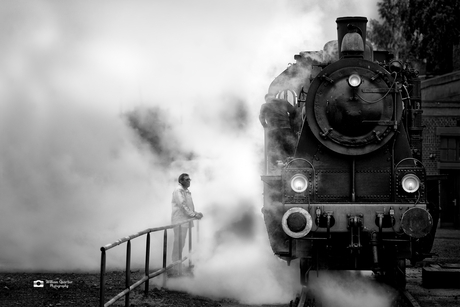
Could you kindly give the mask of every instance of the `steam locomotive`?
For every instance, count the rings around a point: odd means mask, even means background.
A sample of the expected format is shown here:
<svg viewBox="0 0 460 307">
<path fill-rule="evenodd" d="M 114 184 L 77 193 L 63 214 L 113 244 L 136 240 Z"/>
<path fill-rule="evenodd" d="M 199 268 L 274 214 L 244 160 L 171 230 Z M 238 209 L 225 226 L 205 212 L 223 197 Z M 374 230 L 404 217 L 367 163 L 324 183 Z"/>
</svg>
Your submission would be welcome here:
<svg viewBox="0 0 460 307">
<path fill-rule="evenodd" d="M 417 70 L 409 64 L 394 59 L 388 51 L 373 51 L 371 44 L 366 41 L 367 17 L 340 17 L 336 19 L 338 39 L 326 44 L 323 50 L 302 52 L 294 57 L 297 62 L 291 65 L 269 85 L 268 96 L 275 97 L 273 101 L 288 100 L 296 109 L 296 117 L 290 120 L 296 139 L 295 150 L 288 156 L 282 154 L 274 164 L 271 156 L 278 140 L 270 139 L 268 132 L 265 138 L 265 170 L 261 178 L 264 184 L 264 203 L 262 211 L 271 247 L 276 255 L 289 263 L 296 258 L 300 262 L 300 283 L 306 286 L 310 270 L 371 270 L 377 275 L 401 288 L 405 287 L 406 259 L 417 262 L 429 255 L 435 233 L 434 210 L 426 200 L 425 168 L 421 161 L 422 147 L 421 103 L 420 81 Z M 277 127 L 267 127 L 266 132 Z"/>
</svg>

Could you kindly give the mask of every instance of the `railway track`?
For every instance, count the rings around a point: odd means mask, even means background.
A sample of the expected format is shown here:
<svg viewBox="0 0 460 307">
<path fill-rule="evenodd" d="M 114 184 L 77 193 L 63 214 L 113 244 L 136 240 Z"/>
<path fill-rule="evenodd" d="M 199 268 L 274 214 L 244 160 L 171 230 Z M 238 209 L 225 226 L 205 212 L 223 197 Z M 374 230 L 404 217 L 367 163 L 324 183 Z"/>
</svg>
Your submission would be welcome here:
<svg viewBox="0 0 460 307">
<path fill-rule="evenodd" d="M 418 301 L 406 290 L 402 291 L 398 291 L 398 295 L 395 298 L 391 304 L 391 307 L 421 307 Z M 289 307 L 324 307 L 321 301 L 317 301 L 316 298 L 310 297 L 312 296 L 308 294 L 308 290 L 304 287 L 302 290 L 302 294 L 295 301 L 291 301 Z M 339 305 L 334 307 L 340 307 Z"/>
<path fill-rule="evenodd" d="M 393 287 L 384 282 L 377 279 L 372 275 L 361 272 L 353 279 L 354 275 L 349 275 L 346 280 L 337 278 L 337 284 L 332 283 L 328 283 L 329 290 L 324 292 L 324 287 L 325 283 L 317 282 L 302 286 L 301 290 L 296 299 L 290 302 L 289 307 L 338 307 L 361 306 L 365 307 L 369 306 L 400 307 L 429 307 L 426 305 L 422 305 L 407 289 L 401 290 Z"/>
<path fill-rule="evenodd" d="M 399 294 L 403 301 L 406 305 L 408 307 L 421 307 L 417 300 L 406 290 L 402 291 L 400 291 Z"/>
</svg>

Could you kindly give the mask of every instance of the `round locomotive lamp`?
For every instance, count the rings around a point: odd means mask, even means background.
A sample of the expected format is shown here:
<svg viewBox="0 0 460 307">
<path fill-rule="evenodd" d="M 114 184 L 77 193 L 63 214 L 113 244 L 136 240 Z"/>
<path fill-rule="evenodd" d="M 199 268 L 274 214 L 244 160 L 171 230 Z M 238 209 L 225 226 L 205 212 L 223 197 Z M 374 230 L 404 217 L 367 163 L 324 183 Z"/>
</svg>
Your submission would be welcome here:
<svg viewBox="0 0 460 307">
<path fill-rule="evenodd" d="M 352 74 L 348 79 L 348 83 L 350 87 L 355 88 L 359 87 L 362 81 L 359 75 L 357 74 Z"/>
<path fill-rule="evenodd" d="M 301 208 L 296 207 L 290 209 L 283 215 L 282 220 L 282 227 L 285 233 L 289 236 L 293 238 L 301 238 L 307 235 L 310 231 L 312 227 L 312 219 L 310 214 L 306 210 Z"/>
<path fill-rule="evenodd" d="M 401 226 L 404 232 L 408 235 L 414 238 L 421 238 L 426 236 L 430 232 L 433 225 L 433 219 L 430 213 L 422 208 L 416 207 L 412 207 L 405 212 L 402 217 L 401 222 Z"/>
<path fill-rule="evenodd" d="M 403 65 L 400 61 L 396 60 L 392 60 L 389 65 L 389 68 L 391 72 L 398 72 L 402 71 L 403 67 Z"/>
<path fill-rule="evenodd" d="M 412 174 L 408 174 L 404 176 L 401 181 L 402 187 L 407 193 L 412 193 L 417 192 L 420 186 L 420 180 L 416 175 Z"/>
<path fill-rule="evenodd" d="M 291 179 L 291 187 L 293 191 L 299 193 L 303 192 L 307 189 L 308 185 L 308 181 L 305 175 L 301 174 L 295 174 Z"/>
</svg>

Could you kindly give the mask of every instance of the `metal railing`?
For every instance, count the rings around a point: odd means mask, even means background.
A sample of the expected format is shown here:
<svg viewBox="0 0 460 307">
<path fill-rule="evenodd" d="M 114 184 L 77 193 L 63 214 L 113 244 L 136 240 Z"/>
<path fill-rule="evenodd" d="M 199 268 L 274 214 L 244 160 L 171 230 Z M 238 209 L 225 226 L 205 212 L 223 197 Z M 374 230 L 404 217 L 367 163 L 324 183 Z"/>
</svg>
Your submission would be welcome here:
<svg viewBox="0 0 460 307">
<path fill-rule="evenodd" d="M 145 282 L 145 288 L 144 292 L 147 297 L 149 289 L 149 284 L 148 280 L 164 273 L 176 265 L 182 263 L 188 259 L 190 268 L 192 264 L 190 256 L 192 249 L 192 228 L 193 220 L 197 220 L 196 218 L 192 218 L 183 222 L 166 226 L 154 228 L 150 228 L 129 236 L 120 239 L 110 244 L 108 244 L 100 248 L 101 252 L 100 283 L 100 307 L 110 306 L 111 305 L 124 296 L 125 298 L 125 306 L 129 306 L 130 292 Z M 125 289 L 107 302 L 105 304 L 105 284 L 106 262 L 106 251 L 126 242 L 126 250 Z M 182 249 L 179 247 L 179 260 L 176 261 L 167 266 L 167 230 L 179 227 L 179 246 L 182 246 L 182 234 L 181 229 L 182 225 L 188 223 L 189 223 L 189 257 L 182 258 Z M 144 276 L 131 285 L 131 274 L 130 270 L 131 262 L 131 240 L 141 236 L 146 234 L 146 244 L 145 267 Z M 150 233 L 164 230 L 163 241 L 163 264 L 162 268 L 151 273 L 149 268 L 150 262 Z M 198 222 L 196 228 L 197 238 L 198 240 L 199 227 Z M 181 273 L 182 266 L 180 264 L 179 269 L 179 273 Z M 164 279 L 163 284 L 165 283 L 166 279 Z"/>
</svg>

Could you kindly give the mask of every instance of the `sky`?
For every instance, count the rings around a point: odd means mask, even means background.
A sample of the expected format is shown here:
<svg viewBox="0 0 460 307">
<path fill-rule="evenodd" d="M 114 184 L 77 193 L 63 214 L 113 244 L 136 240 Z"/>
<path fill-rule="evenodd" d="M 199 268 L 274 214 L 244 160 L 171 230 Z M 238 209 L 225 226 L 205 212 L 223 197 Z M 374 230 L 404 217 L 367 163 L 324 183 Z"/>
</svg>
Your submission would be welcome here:
<svg viewBox="0 0 460 307">
<path fill-rule="evenodd" d="M 240 278 L 250 268 L 267 282 L 266 290 L 279 299 L 292 294 L 282 286 L 296 271 L 277 259 L 270 250 L 261 212 L 262 190 L 263 130 L 257 118 L 260 105 L 271 81 L 294 61 L 294 55 L 306 50 L 321 50 L 326 42 L 336 39 L 336 18 L 346 16 L 378 17 L 376 0 L 301 1 L 295 0 L 102 1 L 41 1 L 5 0 L 0 3 L 0 230 L 0 271 L 89 271 L 99 269 L 100 247 L 127 235 L 146 229 L 170 224 L 170 197 L 180 173 L 187 172 L 192 179 L 191 189 L 197 210 L 205 214 L 200 227 L 202 235 L 201 269 L 197 267 L 200 285 L 194 292 L 205 291 L 206 281 L 232 274 L 227 284 L 212 290 L 215 295 L 231 288 L 227 296 L 243 295 L 242 300 L 260 302 L 268 297 L 254 298 Z M 156 150 L 152 150 L 127 123 L 126 115 L 135 110 L 140 121 L 152 128 L 159 137 Z M 123 251 L 108 252 L 108 266 L 124 265 Z M 132 262 L 142 263 L 142 243 L 132 244 L 137 253 Z M 228 271 L 223 264 L 231 259 L 234 270 Z M 147 115 L 150 109 L 157 114 L 154 121 Z"/>
</svg>

